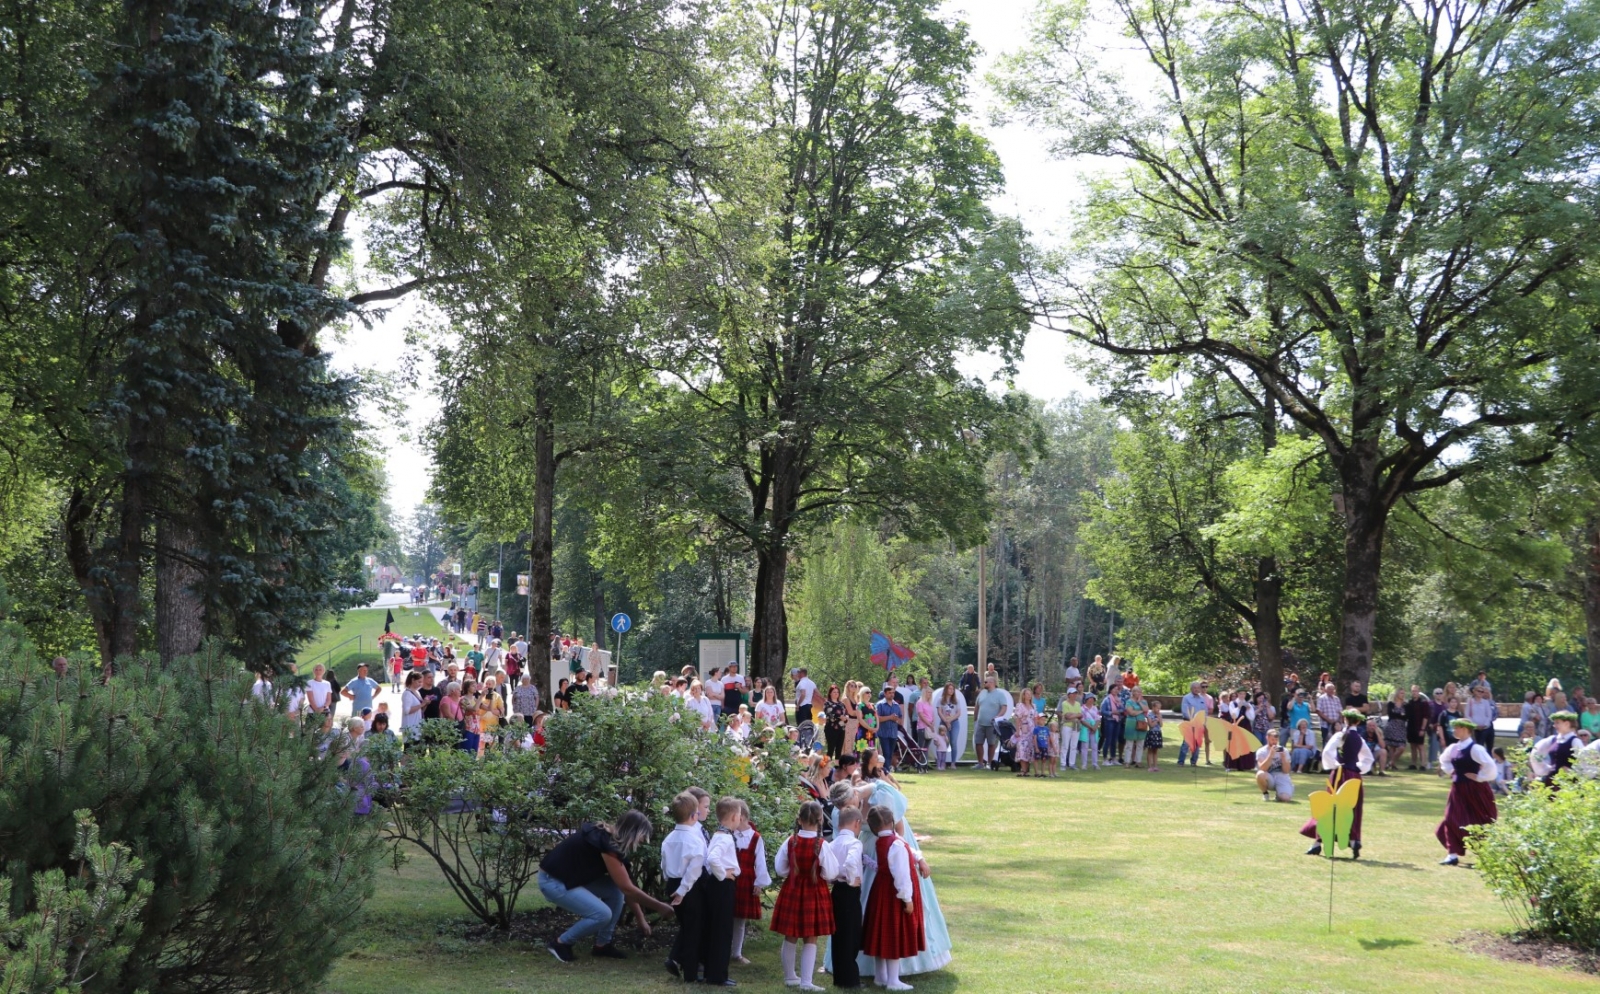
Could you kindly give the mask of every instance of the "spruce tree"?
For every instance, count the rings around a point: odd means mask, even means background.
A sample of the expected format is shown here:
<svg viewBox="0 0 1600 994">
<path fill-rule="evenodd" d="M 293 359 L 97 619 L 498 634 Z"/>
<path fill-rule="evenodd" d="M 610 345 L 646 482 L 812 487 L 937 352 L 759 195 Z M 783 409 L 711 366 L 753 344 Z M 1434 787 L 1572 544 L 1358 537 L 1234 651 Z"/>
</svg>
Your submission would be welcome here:
<svg viewBox="0 0 1600 994">
<path fill-rule="evenodd" d="M 331 605 L 332 575 L 360 545 L 368 505 L 343 479 L 361 468 L 351 420 L 354 382 L 332 374 L 311 333 L 339 314 L 344 306 L 306 276 L 329 235 L 319 204 L 328 180 L 352 154 L 333 100 L 323 91 L 335 68 L 317 4 L 286 0 L 170 0 L 125 4 L 120 35 L 127 56 L 102 87 L 99 205 L 117 232 L 119 288 L 101 401 L 91 413 L 114 441 L 105 457 L 119 468 L 101 513 L 109 524 L 101 547 L 83 549 L 74 565 L 90 597 L 106 660 L 137 651 L 149 606 L 148 564 L 153 560 L 154 642 L 165 660 L 195 651 L 206 634 L 224 634 L 253 666 L 281 659 Z"/>
</svg>

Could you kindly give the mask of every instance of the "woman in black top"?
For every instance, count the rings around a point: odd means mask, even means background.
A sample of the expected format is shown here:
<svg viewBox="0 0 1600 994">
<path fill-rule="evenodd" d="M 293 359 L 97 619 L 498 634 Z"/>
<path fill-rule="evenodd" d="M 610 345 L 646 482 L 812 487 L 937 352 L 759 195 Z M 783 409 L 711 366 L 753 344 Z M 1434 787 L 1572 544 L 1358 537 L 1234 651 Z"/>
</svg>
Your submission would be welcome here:
<svg viewBox="0 0 1600 994">
<path fill-rule="evenodd" d="M 576 958 L 571 945 L 585 936 L 595 934 L 594 956 L 605 958 L 626 958 L 612 945 L 613 934 L 625 904 L 635 907 L 641 928 L 649 932 L 642 913 L 643 907 L 664 915 L 673 914 L 673 909 L 634 886 L 623 858 L 650 840 L 652 828 L 646 815 L 631 809 L 613 824 L 586 823 L 551 850 L 541 862 L 538 877 L 540 892 L 551 904 L 577 914 L 580 920 L 546 948 L 560 961 L 570 963 Z"/>
<path fill-rule="evenodd" d="M 823 707 L 824 723 L 824 731 L 827 755 L 836 762 L 841 758 L 844 742 L 847 717 L 846 710 L 841 698 L 840 690 L 837 685 L 830 685 Z"/>
</svg>

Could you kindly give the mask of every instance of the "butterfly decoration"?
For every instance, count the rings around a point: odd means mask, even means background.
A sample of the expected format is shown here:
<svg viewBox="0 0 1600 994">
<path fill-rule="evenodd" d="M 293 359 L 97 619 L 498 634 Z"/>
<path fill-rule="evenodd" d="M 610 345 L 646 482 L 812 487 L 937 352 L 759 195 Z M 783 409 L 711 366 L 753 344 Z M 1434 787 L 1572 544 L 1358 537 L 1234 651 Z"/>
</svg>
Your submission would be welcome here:
<svg viewBox="0 0 1600 994">
<path fill-rule="evenodd" d="M 1184 742 L 1191 751 L 1197 753 L 1203 748 L 1206 736 L 1206 714 L 1202 709 L 1189 719 L 1182 723 L 1181 728 Z"/>
<path fill-rule="evenodd" d="M 1228 758 L 1236 760 L 1246 755 L 1253 754 L 1262 747 L 1262 743 L 1249 729 L 1215 717 L 1208 717 L 1205 725 L 1209 729 L 1213 742 L 1226 742 L 1225 753 Z"/>
<path fill-rule="evenodd" d="M 873 629 L 870 636 L 871 661 L 891 671 L 915 657 L 915 651 L 896 642 L 877 629 Z"/>
<path fill-rule="evenodd" d="M 1316 821 L 1318 836 L 1323 845 L 1323 854 L 1331 858 L 1336 848 L 1342 845 L 1348 847 L 1350 831 L 1353 825 L 1356 806 L 1361 796 L 1362 780 L 1350 779 L 1342 783 L 1337 789 L 1332 791 L 1322 790 L 1314 792 L 1308 798 L 1312 818 Z"/>
</svg>

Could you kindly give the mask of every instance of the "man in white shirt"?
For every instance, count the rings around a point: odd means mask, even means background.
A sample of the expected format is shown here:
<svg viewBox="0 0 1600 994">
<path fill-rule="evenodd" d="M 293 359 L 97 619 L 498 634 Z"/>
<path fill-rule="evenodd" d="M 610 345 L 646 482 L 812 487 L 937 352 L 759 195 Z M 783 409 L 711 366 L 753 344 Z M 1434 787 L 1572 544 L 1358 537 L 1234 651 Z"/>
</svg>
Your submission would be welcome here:
<svg viewBox="0 0 1600 994">
<path fill-rule="evenodd" d="M 330 712 L 331 708 L 332 689 L 331 685 L 325 678 L 325 668 L 321 663 L 314 666 L 312 679 L 308 681 L 305 688 L 307 705 L 313 713 L 326 714 Z"/>
<path fill-rule="evenodd" d="M 1082 675 L 1078 663 L 1078 659 L 1074 656 L 1069 661 L 1065 670 L 1065 679 L 1068 688 L 1081 684 Z"/>
<path fill-rule="evenodd" d="M 816 684 L 807 676 L 807 670 L 802 668 L 795 671 L 796 714 L 795 719 L 797 725 L 813 720 L 812 715 L 817 689 Z"/>
</svg>

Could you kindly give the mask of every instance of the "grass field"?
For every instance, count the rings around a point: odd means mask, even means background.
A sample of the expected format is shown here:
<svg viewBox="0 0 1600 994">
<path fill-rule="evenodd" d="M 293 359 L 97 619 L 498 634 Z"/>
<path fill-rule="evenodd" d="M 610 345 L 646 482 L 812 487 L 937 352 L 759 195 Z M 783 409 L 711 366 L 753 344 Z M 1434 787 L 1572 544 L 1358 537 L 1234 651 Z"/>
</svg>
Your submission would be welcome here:
<svg viewBox="0 0 1600 994">
<path fill-rule="evenodd" d="M 375 665 L 383 659 L 377 638 L 383 633 L 386 612 L 392 610 L 395 617 L 394 632 L 404 635 L 420 633 L 437 636 L 442 633 L 441 627 L 425 607 L 407 604 L 389 608 L 365 608 L 348 611 L 340 619 L 328 618 L 297 656 L 296 665 L 300 672 L 308 672 L 315 661 L 338 667 L 341 678 L 354 673 L 354 668 L 360 661 Z M 464 652 L 465 642 L 456 641 L 458 654 Z M 358 635 L 362 637 L 358 643 L 351 640 Z"/>
<path fill-rule="evenodd" d="M 1510 917 L 1472 871 L 1436 866 L 1443 852 L 1431 835 L 1445 799 L 1441 781 L 1414 773 L 1370 781 L 1364 858 L 1335 864 L 1336 919 L 1328 932 L 1329 861 L 1306 857 L 1297 828 L 1307 815 L 1304 797 L 1317 780 L 1299 777 L 1297 804 L 1264 804 L 1244 776 L 1201 766 L 1197 776 L 1168 764 L 1157 775 L 1112 769 L 1042 781 L 975 771 L 909 778 L 905 785 L 955 943 L 955 961 L 943 971 L 907 979 L 923 992 L 1210 991 L 1363 992 L 1600 992 L 1600 977 L 1499 961 L 1456 944 L 1468 932 L 1508 930 Z M 581 946 L 579 963 L 564 967 L 530 943 L 474 944 L 460 940 L 460 907 L 424 861 L 413 860 L 398 873 L 385 870 L 356 945 L 336 968 L 325 989 L 342 994 L 544 991 L 578 994 L 677 990 L 654 955 L 619 963 L 592 960 Z M 733 973 L 743 989 L 783 992 L 775 935 L 764 931 L 745 946 L 754 963 Z"/>
</svg>

